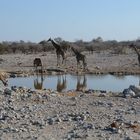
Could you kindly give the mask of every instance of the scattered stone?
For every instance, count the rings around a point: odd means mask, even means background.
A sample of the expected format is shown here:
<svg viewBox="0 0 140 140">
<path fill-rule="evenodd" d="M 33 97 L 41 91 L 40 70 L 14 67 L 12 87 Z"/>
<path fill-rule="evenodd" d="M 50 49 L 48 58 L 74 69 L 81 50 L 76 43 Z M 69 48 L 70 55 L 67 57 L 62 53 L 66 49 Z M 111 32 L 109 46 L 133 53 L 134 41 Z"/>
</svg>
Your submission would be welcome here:
<svg viewBox="0 0 140 140">
<path fill-rule="evenodd" d="M 138 86 L 130 85 L 128 89 L 124 89 L 123 93 L 124 97 L 140 97 L 140 86 Z"/>
<path fill-rule="evenodd" d="M 56 129 L 58 134 L 57 137 L 62 140 L 65 136 L 65 139 L 112 139 L 113 135 L 114 135 L 119 139 L 131 138 L 129 134 L 132 134 L 138 136 L 133 138 L 134 139 L 138 137 L 140 133 L 139 117 L 137 116 L 139 111 L 139 98 L 132 98 L 112 97 L 107 96 L 99 97 L 100 94 L 109 94 L 105 93 L 98 92 L 98 96 L 93 96 L 93 94 L 86 94 L 81 92 L 71 91 L 77 96 L 67 96 L 64 92 L 63 96 L 53 90 L 47 90 L 37 91 L 29 89 L 25 87 L 18 87 L 14 86 L 10 89 L 6 87 L 1 95 L 0 93 L 0 135 L 3 140 L 4 135 L 11 135 L 15 138 L 22 139 L 32 139 L 34 138 L 39 139 L 39 134 L 46 133 L 42 135 L 50 136 L 55 139 L 57 138 L 52 137 L 57 135 L 55 133 Z M 65 133 L 64 136 L 61 136 L 61 131 Z M 9 94 L 11 96 L 5 96 Z"/>
<path fill-rule="evenodd" d="M 4 93 L 4 94 L 8 95 L 12 95 L 12 90 L 8 89 L 10 88 L 5 88 Z"/>
<path fill-rule="evenodd" d="M 130 97 L 135 97 L 135 92 L 133 91 L 129 88 L 128 89 L 124 89 L 123 94 L 125 98 Z"/>
</svg>

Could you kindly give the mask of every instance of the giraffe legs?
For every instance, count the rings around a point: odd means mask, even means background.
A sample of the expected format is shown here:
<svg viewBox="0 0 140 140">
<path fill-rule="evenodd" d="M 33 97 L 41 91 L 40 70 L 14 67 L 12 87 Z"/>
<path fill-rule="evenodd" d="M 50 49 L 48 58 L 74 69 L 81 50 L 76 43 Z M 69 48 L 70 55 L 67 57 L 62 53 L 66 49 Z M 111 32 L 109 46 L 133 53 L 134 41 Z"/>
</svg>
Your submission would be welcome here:
<svg viewBox="0 0 140 140">
<path fill-rule="evenodd" d="M 64 58 L 62 58 L 62 64 L 65 68 L 66 64 L 66 59 Z"/>
<path fill-rule="evenodd" d="M 86 70 L 87 66 L 87 62 L 86 64 L 83 60 L 83 70 Z"/>
<path fill-rule="evenodd" d="M 77 60 L 77 72 L 78 72 L 80 64 L 79 60 L 78 62 Z"/>
<path fill-rule="evenodd" d="M 62 58 L 62 66 L 64 63 L 64 58 Z"/>
<path fill-rule="evenodd" d="M 57 55 L 57 67 L 60 67 L 60 55 Z"/>
<path fill-rule="evenodd" d="M 79 70 L 83 69 L 81 70 L 85 71 L 87 67 L 87 63 L 84 61 L 82 62 L 82 66 L 80 62 L 81 61 L 77 61 L 77 72 L 79 72 Z"/>
</svg>

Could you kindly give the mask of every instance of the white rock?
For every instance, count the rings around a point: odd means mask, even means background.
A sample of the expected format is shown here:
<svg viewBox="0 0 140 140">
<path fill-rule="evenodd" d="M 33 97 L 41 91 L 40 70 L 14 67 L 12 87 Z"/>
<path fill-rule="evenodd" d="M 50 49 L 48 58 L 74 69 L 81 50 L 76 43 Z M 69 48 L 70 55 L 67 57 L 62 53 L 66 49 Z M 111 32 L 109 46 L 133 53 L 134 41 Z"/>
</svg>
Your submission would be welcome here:
<svg viewBox="0 0 140 140">
<path fill-rule="evenodd" d="M 140 86 L 138 86 L 130 85 L 129 89 L 130 89 L 137 95 L 135 96 L 140 96 Z"/>
</svg>

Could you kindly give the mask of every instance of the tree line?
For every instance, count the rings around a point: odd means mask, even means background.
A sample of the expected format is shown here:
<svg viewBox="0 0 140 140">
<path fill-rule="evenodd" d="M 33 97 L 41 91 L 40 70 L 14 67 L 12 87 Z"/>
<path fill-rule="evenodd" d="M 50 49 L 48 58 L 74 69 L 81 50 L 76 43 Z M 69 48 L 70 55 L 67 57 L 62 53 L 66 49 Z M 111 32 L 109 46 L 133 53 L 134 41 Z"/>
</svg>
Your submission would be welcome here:
<svg viewBox="0 0 140 140">
<path fill-rule="evenodd" d="M 75 45 L 79 51 L 87 51 L 92 54 L 95 51 L 100 51 L 107 50 L 112 51 L 112 53 L 120 54 L 127 53 L 128 48 L 129 50 L 129 46 L 131 43 L 135 43 L 138 47 L 139 49 L 140 43 L 140 39 L 138 39 L 134 41 L 121 41 L 111 40 L 105 41 L 100 37 L 99 37 L 88 42 L 86 41 L 81 40 L 77 40 L 74 42 L 70 42 L 66 41 L 59 37 L 57 38 L 53 39 L 64 46 L 67 45 Z M 51 43 L 49 43 L 46 41 L 44 41 L 44 45 L 38 44 L 40 43 L 29 42 L 25 42 L 21 40 L 20 41 L 14 42 L 4 41 L 0 43 L 0 54 L 4 54 L 13 53 L 13 54 L 18 53 L 22 53 L 27 54 L 34 53 L 45 52 L 54 51 L 54 48 Z"/>
</svg>

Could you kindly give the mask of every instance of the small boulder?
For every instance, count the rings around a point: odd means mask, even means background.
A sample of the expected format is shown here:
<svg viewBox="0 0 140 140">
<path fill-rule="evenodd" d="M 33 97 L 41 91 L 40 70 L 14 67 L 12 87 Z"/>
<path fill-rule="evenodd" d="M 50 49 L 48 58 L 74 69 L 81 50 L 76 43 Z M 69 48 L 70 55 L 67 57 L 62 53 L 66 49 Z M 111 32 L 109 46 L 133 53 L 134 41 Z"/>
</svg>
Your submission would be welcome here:
<svg viewBox="0 0 140 140">
<path fill-rule="evenodd" d="M 135 96 L 140 96 L 140 86 L 138 86 L 130 85 L 129 89 L 130 89 L 137 95 Z"/>
<path fill-rule="evenodd" d="M 4 94 L 9 95 L 13 94 L 12 93 L 12 90 L 8 89 L 10 88 L 5 88 L 4 93 Z"/>
<path fill-rule="evenodd" d="M 125 98 L 128 97 L 135 97 L 135 92 L 133 91 L 129 88 L 128 89 L 124 89 L 123 92 L 123 94 Z"/>
</svg>

